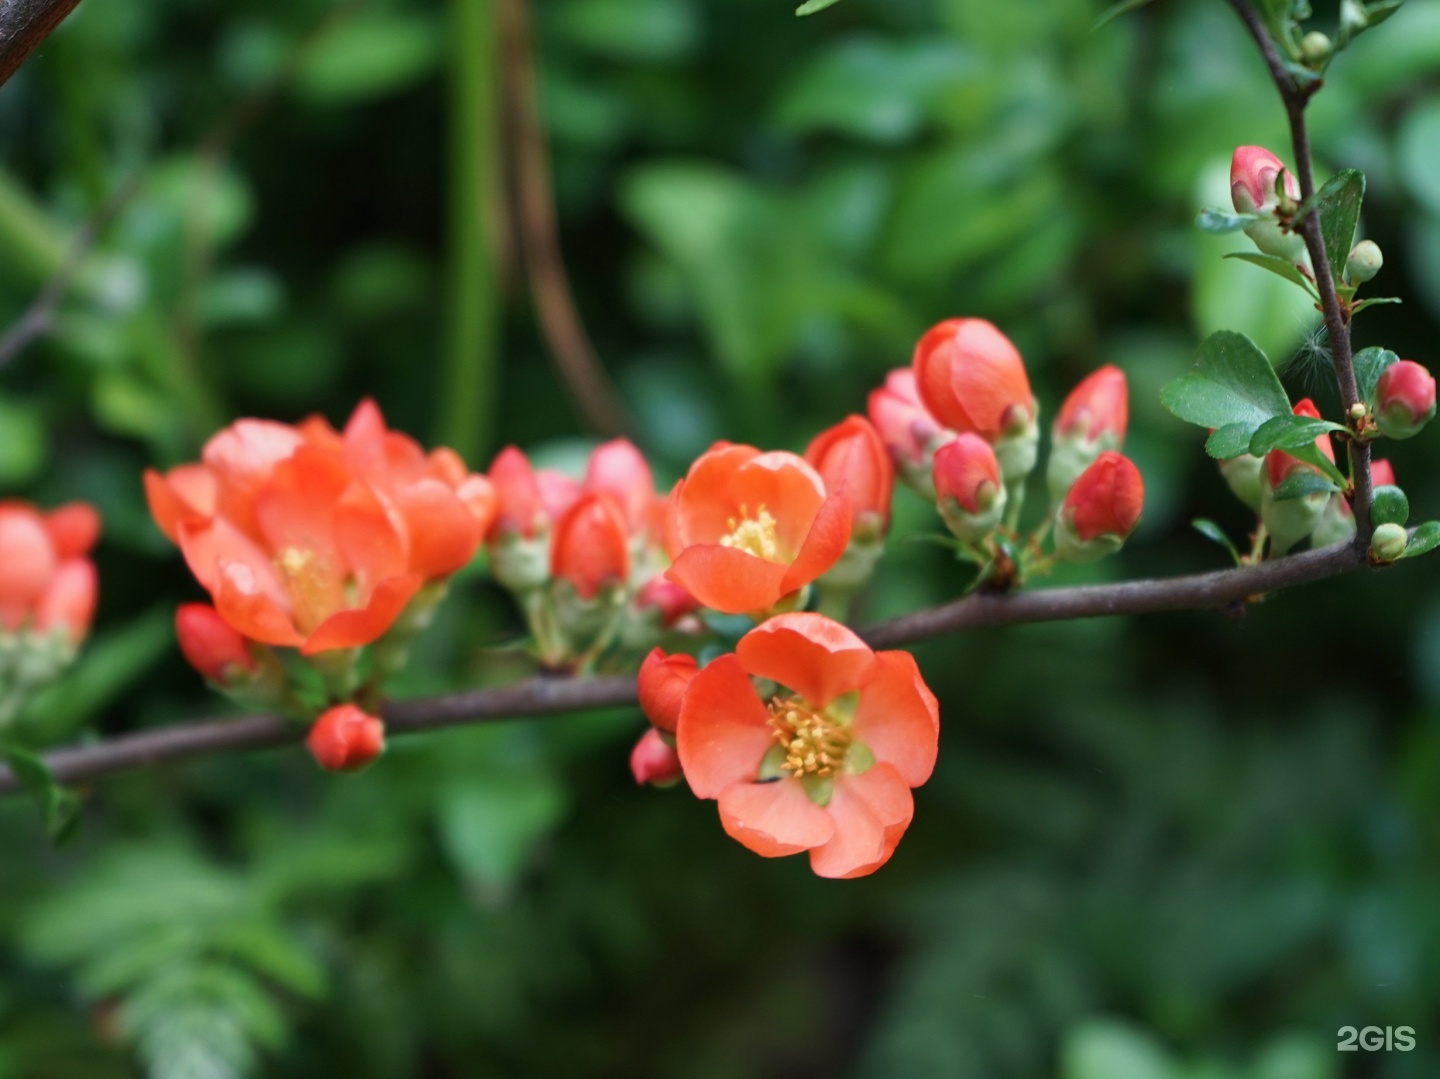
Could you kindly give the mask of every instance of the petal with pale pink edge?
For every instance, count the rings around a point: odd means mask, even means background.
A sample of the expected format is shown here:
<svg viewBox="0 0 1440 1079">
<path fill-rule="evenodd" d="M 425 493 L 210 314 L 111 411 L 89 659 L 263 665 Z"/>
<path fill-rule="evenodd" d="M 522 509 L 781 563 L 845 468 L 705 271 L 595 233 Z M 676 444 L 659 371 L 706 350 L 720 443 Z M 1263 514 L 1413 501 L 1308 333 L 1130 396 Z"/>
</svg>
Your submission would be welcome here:
<svg viewBox="0 0 1440 1079">
<path fill-rule="evenodd" d="M 736 783 L 724 789 L 719 795 L 718 807 L 725 832 L 754 852 L 765 857 L 777 857 L 793 854 L 829 843 L 836 828 L 827 812 L 810 800 L 800 782 L 793 779 L 782 779 L 767 783 Z"/>
<path fill-rule="evenodd" d="M 823 708 L 840 695 L 861 688 L 871 670 L 875 654 L 854 632 L 830 619 L 816 613 L 787 613 L 769 619 L 743 637 L 735 650 L 747 672 L 775 681 L 799 694 L 812 706 Z"/>
<path fill-rule="evenodd" d="M 811 867 L 817 875 L 830 878 L 851 878 L 869 875 L 888 861 L 913 817 L 913 798 L 909 788 L 894 767 L 878 763 L 860 776 L 844 775 L 837 778 L 827 810 L 835 825 L 834 837 L 825 845 L 811 850 Z"/>
<path fill-rule="evenodd" d="M 861 692 L 853 727 L 855 736 L 871 750 L 877 761 L 891 763 L 910 787 L 921 786 L 931 776 L 938 751 L 939 716 L 938 703 L 924 682 L 913 657 L 904 651 L 886 651 L 876 655 L 870 679 Z"/>
<path fill-rule="evenodd" d="M 781 585 L 786 575 L 785 566 L 763 560 L 739 549 L 715 544 L 701 544 L 685 548 L 666 572 L 666 578 L 684 588 L 704 606 L 726 613 L 740 614 L 770 609 L 785 593 Z"/>
<path fill-rule="evenodd" d="M 339 611 L 322 622 L 302 647 L 302 654 L 313 655 L 321 652 L 362 646 L 374 642 L 388 630 L 423 583 L 423 578 L 410 574 L 380 582 L 375 588 L 367 605 L 362 608 Z"/>
<path fill-rule="evenodd" d="M 736 782 L 754 782 L 762 758 L 773 742 L 768 713 L 734 654 L 719 657 L 695 675 L 684 695 L 676 728 L 677 748 L 687 781 L 698 798 L 715 798 L 727 787 Z"/>
</svg>

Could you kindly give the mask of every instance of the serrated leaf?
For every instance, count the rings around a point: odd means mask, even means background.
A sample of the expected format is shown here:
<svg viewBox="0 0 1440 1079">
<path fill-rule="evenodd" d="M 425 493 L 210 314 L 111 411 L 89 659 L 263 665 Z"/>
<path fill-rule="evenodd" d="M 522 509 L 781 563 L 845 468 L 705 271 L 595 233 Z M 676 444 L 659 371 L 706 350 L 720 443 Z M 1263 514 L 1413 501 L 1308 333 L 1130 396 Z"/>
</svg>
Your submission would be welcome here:
<svg viewBox="0 0 1440 1079">
<path fill-rule="evenodd" d="M 1308 469 L 1294 471 L 1275 488 L 1272 497 L 1275 501 L 1285 501 L 1313 494 L 1338 492 L 1341 488 L 1323 476 Z"/>
<path fill-rule="evenodd" d="M 1310 281 L 1300 271 L 1293 262 L 1279 257 L 1255 252 L 1234 252 L 1223 256 L 1228 259 L 1238 259 L 1261 267 L 1298 285 L 1314 298 L 1318 299 L 1318 295 Z"/>
<path fill-rule="evenodd" d="M 1250 426 L 1244 423 L 1225 425 L 1212 432 L 1205 445 L 1205 451 L 1210 457 L 1220 460 L 1227 460 L 1247 453 L 1252 433 Z"/>
<path fill-rule="evenodd" d="M 1221 234 L 1239 231 L 1261 219 L 1256 214 L 1238 214 L 1216 209 L 1204 209 L 1197 216 L 1195 225 L 1203 231 L 1216 234 Z"/>
<path fill-rule="evenodd" d="M 1187 374 L 1165 386 L 1161 394 L 1162 405 L 1180 419 L 1211 429 L 1235 427 L 1225 438 L 1238 440 L 1241 432 L 1250 435 L 1270 417 L 1290 414 L 1291 407 L 1284 390 L 1264 354 L 1246 336 L 1230 331 L 1220 331 L 1207 338 L 1200 346 L 1195 364 Z"/>
<path fill-rule="evenodd" d="M 1353 366 L 1356 378 L 1358 395 L 1361 401 L 1369 401 L 1372 397 L 1379 379 L 1384 370 L 1399 360 L 1398 355 L 1392 351 L 1377 347 L 1371 347 L 1356 353 L 1353 358 Z"/>
<path fill-rule="evenodd" d="M 1210 519 L 1198 518 L 1191 522 L 1192 527 L 1203 536 L 1226 549 L 1230 554 L 1236 565 L 1241 565 L 1241 558 L 1239 552 L 1220 526 Z"/>
<path fill-rule="evenodd" d="M 1345 430 L 1342 426 L 1326 420 L 1293 415 L 1274 417 L 1263 424 L 1254 432 L 1248 447 L 1248 453 L 1261 458 L 1273 450 L 1283 450 L 1297 457 L 1297 450 L 1314 444 L 1316 439 L 1327 433 Z"/>
<path fill-rule="evenodd" d="M 796 16 L 806 16 L 814 14 L 824 10 L 834 5 L 839 0 L 806 0 L 796 11 Z"/>
<path fill-rule="evenodd" d="M 1377 525 L 1388 523 L 1403 525 L 1407 522 L 1410 510 L 1407 496 L 1399 487 L 1391 485 L 1383 485 L 1374 488 L 1371 513 L 1373 523 Z"/>
<path fill-rule="evenodd" d="M 1118 0 L 1099 17 L 1092 28 L 1092 32 L 1100 29 L 1113 20 L 1140 8 L 1151 2 L 1151 0 Z"/>
<path fill-rule="evenodd" d="M 1319 216 L 1322 238 L 1333 273 L 1338 277 L 1342 272 L 1353 245 L 1365 189 L 1365 176 L 1357 169 L 1348 169 L 1336 174 L 1316 193 L 1315 211 Z"/>
<path fill-rule="evenodd" d="M 1440 521 L 1431 521 L 1418 526 L 1412 533 L 1406 548 L 1400 557 L 1405 558 L 1412 557 L 1427 553 L 1440 545 Z"/>
</svg>

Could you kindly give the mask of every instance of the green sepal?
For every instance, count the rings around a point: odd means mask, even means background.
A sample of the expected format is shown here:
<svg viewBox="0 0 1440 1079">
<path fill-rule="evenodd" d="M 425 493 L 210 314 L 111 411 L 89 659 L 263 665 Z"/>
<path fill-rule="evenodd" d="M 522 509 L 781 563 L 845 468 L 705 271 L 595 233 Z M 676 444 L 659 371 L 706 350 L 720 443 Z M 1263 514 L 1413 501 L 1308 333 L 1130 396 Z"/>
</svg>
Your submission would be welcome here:
<svg viewBox="0 0 1440 1079">
<path fill-rule="evenodd" d="M 1239 214 L 1213 209 L 1204 209 L 1197 216 L 1195 225 L 1203 231 L 1214 234 L 1223 234 L 1242 230 L 1263 220 L 1262 215 L 1252 214 Z"/>
<path fill-rule="evenodd" d="M 865 743 L 857 740 L 852 742 L 847 752 L 844 767 L 846 774 L 855 775 L 863 774 L 876 764 L 876 759 L 873 753 Z"/>
<path fill-rule="evenodd" d="M 804 774 L 798 778 L 803 790 L 812 803 L 822 808 L 828 805 L 833 795 L 834 787 L 834 776 L 823 777 L 812 774 Z"/>
<path fill-rule="evenodd" d="M 757 773 L 757 781 L 762 782 L 769 782 L 784 778 L 787 774 L 783 767 L 787 755 L 784 747 L 777 744 L 771 746 L 762 757 Z"/>
</svg>

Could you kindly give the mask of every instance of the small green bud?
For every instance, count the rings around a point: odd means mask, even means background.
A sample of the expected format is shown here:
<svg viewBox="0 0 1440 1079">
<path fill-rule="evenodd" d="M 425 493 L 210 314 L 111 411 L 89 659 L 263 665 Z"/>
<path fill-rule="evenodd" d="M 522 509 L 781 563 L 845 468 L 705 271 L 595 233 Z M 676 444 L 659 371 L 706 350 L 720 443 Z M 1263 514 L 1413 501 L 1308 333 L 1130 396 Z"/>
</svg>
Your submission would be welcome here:
<svg viewBox="0 0 1440 1079">
<path fill-rule="evenodd" d="M 1373 533 L 1370 545 L 1371 560 L 1378 563 L 1391 563 L 1398 559 L 1404 552 L 1408 544 L 1408 534 L 1406 529 L 1399 524 L 1387 523 L 1378 526 Z"/>
<path fill-rule="evenodd" d="M 1325 62 L 1331 55 L 1333 51 L 1333 45 L 1330 38 L 1322 32 L 1312 31 L 1303 37 L 1300 47 L 1302 58 L 1308 66 L 1315 67 Z"/>
<path fill-rule="evenodd" d="M 1345 275 L 1353 283 L 1358 284 L 1368 282 L 1376 276 L 1383 265 L 1383 253 L 1377 244 L 1370 240 L 1362 240 L 1354 246 L 1348 257 L 1345 268 Z"/>
<path fill-rule="evenodd" d="M 1350 407 L 1348 414 L 1350 419 L 1357 422 L 1364 419 L 1367 413 L 1367 408 L 1362 402 L 1357 402 Z"/>
</svg>

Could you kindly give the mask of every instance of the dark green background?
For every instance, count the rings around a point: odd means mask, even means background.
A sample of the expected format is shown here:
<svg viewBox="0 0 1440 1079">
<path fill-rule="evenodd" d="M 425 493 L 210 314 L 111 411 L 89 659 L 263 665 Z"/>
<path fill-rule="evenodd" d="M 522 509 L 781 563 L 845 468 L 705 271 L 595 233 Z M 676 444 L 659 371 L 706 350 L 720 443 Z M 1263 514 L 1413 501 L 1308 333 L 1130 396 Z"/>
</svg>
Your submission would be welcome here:
<svg viewBox="0 0 1440 1079">
<path fill-rule="evenodd" d="M 1319 1079 L 1440 1074 L 1440 591 L 1429 559 L 1267 600 L 1240 621 L 1192 614 L 973 633 L 916 650 L 944 714 L 940 764 L 893 863 L 862 882 L 818 882 L 801 859 L 761 861 L 723 835 L 712 804 L 632 786 L 625 756 L 642 723 L 634 712 L 511 724 L 402 740 L 364 777 L 325 777 L 299 751 L 219 759 L 104 781 L 89 794 L 79 841 L 51 850 L 27 802 L 0 803 L 0 1077 L 837 1075 L 1095 1079 Z M 1215 569 L 1225 558 L 1186 523 L 1210 515 L 1239 539 L 1250 525 L 1201 451 L 1202 434 L 1161 412 L 1158 387 L 1185 369 L 1198 337 L 1222 326 L 1250 333 L 1333 418 L 1336 400 L 1303 297 L 1276 277 L 1219 256 L 1248 242 L 1195 231 L 1195 210 L 1225 203 L 1230 150 L 1257 141 L 1288 155 L 1278 98 L 1225 3 L 1164 0 L 1093 33 L 1094 0 L 848 0 L 817 18 L 796 21 L 785 0 L 535 0 L 566 256 L 582 315 L 666 480 L 716 437 L 790 449 L 852 410 L 933 320 L 963 313 L 993 318 L 1024 351 L 1046 418 L 1085 371 L 1113 361 L 1131 376 L 1133 454 L 1148 482 L 1145 522 L 1123 557 L 1062 582 Z M 481 127 L 446 120 L 486 80 L 466 30 L 485 0 L 377 0 L 341 8 L 312 0 L 87 0 L 0 95 L 0 324 L 15 319 L 63 258 L 71 232 L 131 177 L 139 185 L 60 308 L 54 332 L 0 373 L 0 490 L 47 502 L 87 496 L 104 510 L 103 599 L 92 648 L 69 680 L 32 709 L 21 733 L 36 746 L 222 712 L 177 655 L 168 623 L 174 603 L 200 594 L 144 513 L 139 470 L 190 458 L 216 423 L 238 415 L 342 417 L 369 393 L 399 428 L 466 446 L 478 468 L 506 441 L 572 462 L 586 444 L 537 333 L 509 242 L 494 280 L 457 284 L 447 251 L 474 251 L 477 233 L 455 219 L 456 154 L 483 152 Z M 1362 316 L 1355 338 L 1433 364 L 1440 317 L 1440 1 L 1416 0 L 1339 60 L 1311 112 L 1321 172 L 1358 165 L 1370 178 L 1364 225 L 1389 260 L 1371 292 L 1405 299 Z M 505 596 L 474 577 L 457 588 L 401 689 L 418 694 L 519 676 L 492 648 L 518 625 Z M 940 549 L 905 538 L 937 527 L 930 509 L 902 490 L 894 539 L 863 611 L 874 618 L 953 598 L 965 579 Z M 1440 515 L 1437 440 L 1430 433 L 1387 453 L 1420 521 Z M 228 115 L 292 61 L 298 71 L 239 134 L 218 178 L 198 179 L 196 149 L 224 135 Z M 1414 1026 L 1414 1052 L 1336 1054 L 1337 1027 Z M 479 357 L 491 340 L 497 363 L 446 366 L 448 351 Z"/>
</svg>

